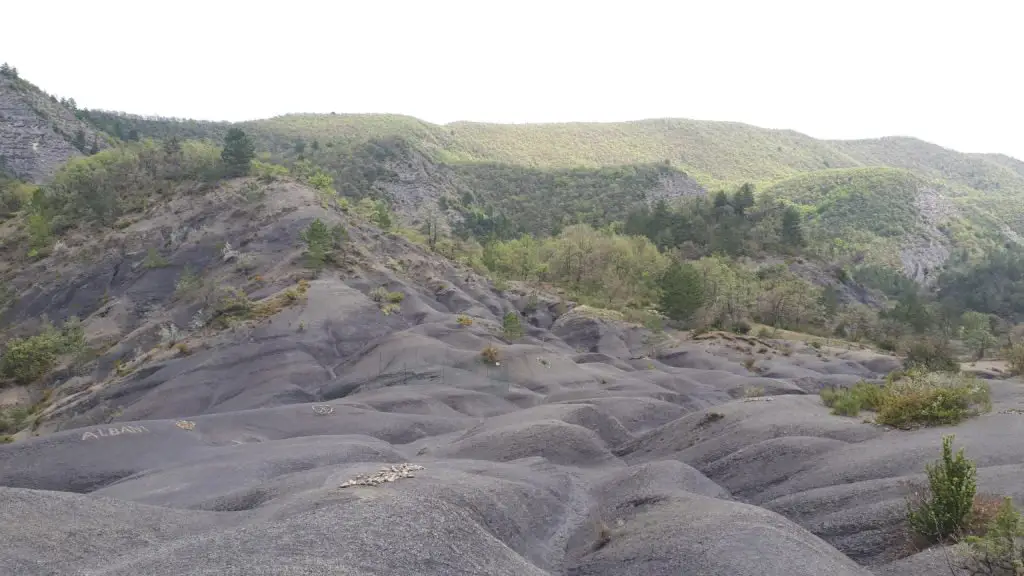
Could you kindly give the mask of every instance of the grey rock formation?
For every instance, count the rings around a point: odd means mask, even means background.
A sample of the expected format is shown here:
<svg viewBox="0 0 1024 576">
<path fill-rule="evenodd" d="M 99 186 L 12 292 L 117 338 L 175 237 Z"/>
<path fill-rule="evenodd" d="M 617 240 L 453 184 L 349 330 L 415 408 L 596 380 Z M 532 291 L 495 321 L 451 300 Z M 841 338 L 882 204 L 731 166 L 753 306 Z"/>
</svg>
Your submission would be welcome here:
<svg viewBox="0 0 1024 576">
<path fill-rule="evenodd" d="M 99 150 L 107 147 L 106 138 L 84 122 L 79 121 L 69 109 L 51 99 L 26 81 L 0 76 L 0 168 L 18 178 L 38 183 L 45 181 L 62 165 L 69 159 L 83 154 L 71 144 L 80 130 L 86 147 L 91 145 L 95 138 Z"/>
</svg>

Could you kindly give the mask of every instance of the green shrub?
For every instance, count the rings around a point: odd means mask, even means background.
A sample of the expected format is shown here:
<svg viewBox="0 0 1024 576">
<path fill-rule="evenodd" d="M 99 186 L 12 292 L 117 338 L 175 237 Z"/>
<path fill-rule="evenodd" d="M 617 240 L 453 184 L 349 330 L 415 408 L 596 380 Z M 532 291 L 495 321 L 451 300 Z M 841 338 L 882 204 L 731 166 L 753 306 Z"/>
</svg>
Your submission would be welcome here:
<svg viewBox="0 0 1024 576">
<path fill-rule="evenodd" d="M 905 368 L 917 368 L 929 371 L 936 371 L 959 372 L 959 364 L 954 355 L 948 341 L 943 339 L 926 338 L 912 341 L 907 348 L 904 364 Z"/>
<path fill-rule="evenodd" d="M 142 264 L 145 269 L 162 268 L 168 266 L 169 262 L 162 256 L 159 253 L 155 248 L 149 248 L 147 255 Z"/>
<path fill-rule="evenodd" d="M 520 339 L 523 335 L 523 330 L 518 313 L 514 311 L 509 311 L 503 318 L 503 331 L 506 338 L 510 340 Z"/>
<path fill-rule="evenodd" d="M 52 368 L 56 360 L 58 344 L 55 340 L 45 334 L 25 339 L 14 339 L 8 342 L 0 365 L 0 369 L 5 377 L 12 378 L 19 384 L 26 384 L 31 383 L 45 374 Z"/>
<path fill-rule="evenodd" d="M 175 289 L 174 298 L 181 298 L 189 295 L 193 293 L 201 287 L 202 282 L 199 276 L 190 266 L 186 265 L 178 279 L 175 285 Z"/>
<path fill-rule="evenodd" d="M 875 384 L 867 382 L 859 382 L 850 388 L 823 388 L 819 393 L 824 404 L 832 409 L 833 414 L 845 416 L 857 416 L 862 409 L 877 410 L 883 403 L 886 396 L 885 389 Z"/>
<path fill-rule="evenodd" d="M 876 411 L 881 407 L 886 397 L 886 390 L 881 386 L 868 382 L 861 381 L 855 384 L 850 390 L 851 394 L 860 400 L 862 407 L 869 410 Z"/>
<path fill-rule="evenodd" d="M 251 171 L 254 176 L 264 183 L 270 183 L 282 178 L 286 177 L 289 173 L 286 167 L 254 160 L 252 164 Z"/>
<path fill-rule="evenodd" d="M 15 433 L 21 429 L 30 415 L 28 408 L 22 407 L 12 407 L 10 408 L 0 408 L 0 433 L 11 434 Z"/>
<path fill-rule="evenodd" d="M 396 291 L 392 292 L 388 292 L 387 297 L 388 302 L 395 303 L 401 303 L 404 299 L 404 293 Z"/>
<path fill-rule="evenodd" d="M 832 413 L 836 415 L 845 416 L 857 416 L 862 408 L 862 403 L 860 398 L 853 394 L 849 393 L 845 393 L 837 396 L 832 404 Z"/>
<path fill-rule="evenodd" d="M 380 286 L 370 291 L 369 295 L 372 301 L 380 303 L 385 302 L 388 298 L 389 291 L 383 286 Z"/>
<path fill-rule="evenodd" d="M 928 481 L 927 487 L 909 498 L 907 517 L 911 528 L 918 534 L 932 542 L 938 542 L 963 532 L 967 525 L 974 501 L 976 490 L 976 468 L 973 462 L 965 458 L 963 447 L 954 455 L 952 448 L 954 436 L 948 435 L 943 437 L 942 456 L 939 461 L 926 466 Z"/>
<path fill-rule="evenodd" d="M 1024 566 L 1024 548 L 1020 541 L 1024 534 L 1024 528 L 1020 513 L 1016 510 L 1010 497 L 1005 497 L 1000 505 L 995 515 L 986 526 L 982 536 L 969 536 L 965 539 L 964 546 L 957 550 L 959 567 L 971 575 L 1014 576 L 1020 575 Z"/>
<path fill-rule="evenodd" d="M 467 315 L 461 314 L 457 316 L 456 321 L 458 325 L 465 327 L 471 326 L 473 323 L 473 319 Z"/>
<path fill-rule="evenodd" d="M 10 435 L 0 435 L 0 444 L 4 444 L 13 443 L 14 441 L 14 437 Z"/>
<path fill-rule="evenodd" d="M 401 308 L 399 304 L 393 303 L 388 303 L 380 307 L 380 309 L 384 315 L 390 315 L 399 312 Z"/>
<path fill-rule="evenodd" d="M 990 391 L 987 383 L 970 376 L 941 373 L 929 373 L 913 370 L 898 378 L 892 379 L 886 384 L 885 396 L 875 418 L 878 423 L 904 428 L 916 425 L 934 426 L 956 424 L 969 417 L 991 409 Z"/>
<path fill-rule="evenodd" d="M 213 313 L 213 320 L 216 326 L 223 328 L 229 326 L 236 320 L 242 320 L 250 318 L 255 307 L 253 303 L 244 291 L 233 287 L 220 288 Z"/>
</svg>

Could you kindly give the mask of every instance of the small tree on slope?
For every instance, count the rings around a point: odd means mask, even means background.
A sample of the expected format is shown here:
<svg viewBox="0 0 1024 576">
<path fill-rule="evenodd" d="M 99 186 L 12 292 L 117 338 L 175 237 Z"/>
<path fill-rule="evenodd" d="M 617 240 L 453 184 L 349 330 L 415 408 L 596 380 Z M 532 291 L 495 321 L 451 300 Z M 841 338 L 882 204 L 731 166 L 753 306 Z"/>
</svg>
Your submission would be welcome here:
<svg viewBox="0 0 1024 576">
<path fill-rule="evenodd" d="M 255 154 L 255 148 L 252 141 L 245 132 L 237 128 L 231 128 L 225 136 L 224 146 L 221 156 L 228 176 L 242 176 L 248 174 Z"/>
</svg>

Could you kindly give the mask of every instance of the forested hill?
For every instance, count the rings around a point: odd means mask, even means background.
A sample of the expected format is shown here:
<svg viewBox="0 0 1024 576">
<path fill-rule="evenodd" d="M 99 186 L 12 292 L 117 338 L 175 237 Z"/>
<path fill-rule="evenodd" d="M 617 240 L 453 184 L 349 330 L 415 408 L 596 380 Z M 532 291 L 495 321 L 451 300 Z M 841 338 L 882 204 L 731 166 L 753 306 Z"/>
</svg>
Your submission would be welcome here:
<svg viewBox="0 0 1024 576">
<path fill-rule="evenodd" d="M 49 97 L 47 101 L 103 137 L 98 142 L 206 140 L 219 145 L 230 127 L 241 128 L 252 138 L 259 160 L 282 165 L 303 179 L 322 172 L 341 196 L 354 203 L 366 198 L 386 202 L 403 226 L 435 239 L 439 233 L 488 245 L 530 234 L 538 238 L 555 237 L 574 223 L 646 236 L 661 249 L 695 259 L 716 254 L 764 262 L 777 258 L 808 258 L 820 269 L 840 269 L 883 290 L 900 284 L 891 273 L 931 287 L 942 273 L 988 265 L 993 255 L 1015 248 L 1024 229 L 1024 162 L 998 154 L 965 154 L 912 138 L 897 137 L 854 141 L 823 141 L 790 130 L 771 130 L 733 122 L 657 119 L 630 122 L 505 125 L 466 122 L 438 125 L 407 116 L 380 114 L 295 114 L 237 124 L 153 117 L 75 108 L 73 99 Z M 14 212 L 21 199 L 4 197 L 1 208 Z"/>
</svg>

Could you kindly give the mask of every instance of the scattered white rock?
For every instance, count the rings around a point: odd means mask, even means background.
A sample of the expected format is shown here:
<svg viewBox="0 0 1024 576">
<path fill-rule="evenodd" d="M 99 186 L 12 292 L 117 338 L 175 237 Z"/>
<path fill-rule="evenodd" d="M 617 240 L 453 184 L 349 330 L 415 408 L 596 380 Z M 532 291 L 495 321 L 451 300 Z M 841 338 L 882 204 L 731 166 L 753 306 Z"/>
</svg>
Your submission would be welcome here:
<svg viewBox="0 0 1024 576">
<path fill-rule="evenodd" d="M 384 483 L 393 482 L 403 478 L 414 478 L 412 472 L 424 469 L 423 466 L 406 463 L 383 467 L 376 474 L 362 474 L 344 482 L 339 486 L 342 488 L 353 486 L 378 486 Z"/>
</svg>

